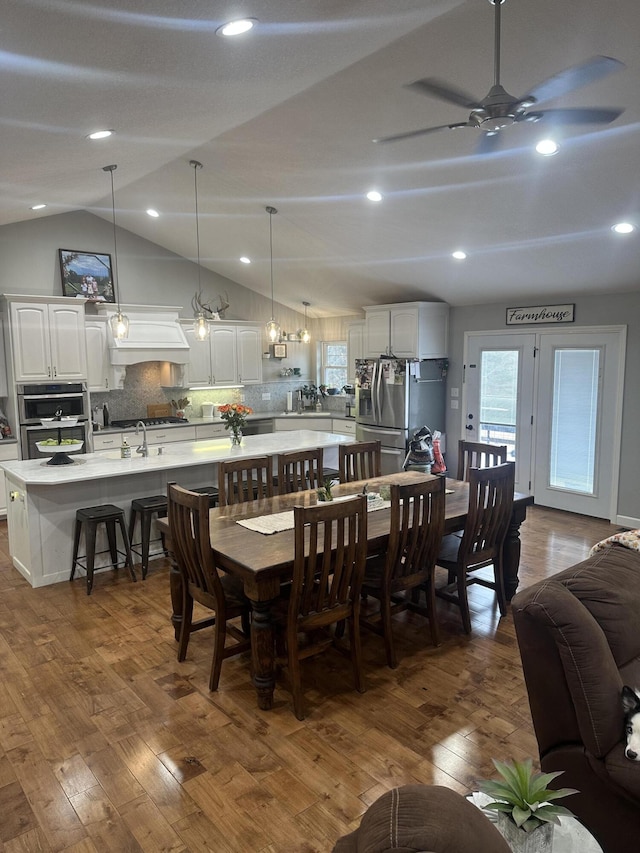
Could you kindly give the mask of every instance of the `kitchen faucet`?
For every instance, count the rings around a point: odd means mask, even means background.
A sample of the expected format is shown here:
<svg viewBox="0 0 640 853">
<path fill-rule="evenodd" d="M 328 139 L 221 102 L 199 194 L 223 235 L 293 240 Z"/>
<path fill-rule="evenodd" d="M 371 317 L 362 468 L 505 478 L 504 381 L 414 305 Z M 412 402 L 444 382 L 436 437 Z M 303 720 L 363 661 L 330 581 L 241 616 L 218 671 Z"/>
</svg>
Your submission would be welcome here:
<svg viewBox="0 0 640 853">
<path fill-rule="evenodd" d="M 139 420 L 136 424 L 135 434 L 139 436 L 139 427 L 142 427 L 143 433 L 143 441 L 142 445 L 136 448 L 136 453 L 140 454 L 144 457 L 148 457 L 148 446 L 147 441 L 146 426 L 143 421 Z"/>
</svg>

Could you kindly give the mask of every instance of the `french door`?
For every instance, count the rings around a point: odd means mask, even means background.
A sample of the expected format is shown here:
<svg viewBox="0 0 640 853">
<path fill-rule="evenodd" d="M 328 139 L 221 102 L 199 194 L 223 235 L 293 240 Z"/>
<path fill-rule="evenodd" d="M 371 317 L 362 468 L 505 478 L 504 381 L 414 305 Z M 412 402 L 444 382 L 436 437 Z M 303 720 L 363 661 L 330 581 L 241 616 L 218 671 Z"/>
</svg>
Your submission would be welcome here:
<svg viewBox="0 0 640 853">
<path fill-rule="evenodd" d="M 622 394 L 626 333 L 623 326 L 562 331 L 474 334 L 465 335 L 465 372 L 463 392 L 463 437 L 509 446 L 509 457 L 516 460 L 516 491 L 532 493 L 537 504 L 598 517 L 615 519 L 620 443 Z"/>
</svg>

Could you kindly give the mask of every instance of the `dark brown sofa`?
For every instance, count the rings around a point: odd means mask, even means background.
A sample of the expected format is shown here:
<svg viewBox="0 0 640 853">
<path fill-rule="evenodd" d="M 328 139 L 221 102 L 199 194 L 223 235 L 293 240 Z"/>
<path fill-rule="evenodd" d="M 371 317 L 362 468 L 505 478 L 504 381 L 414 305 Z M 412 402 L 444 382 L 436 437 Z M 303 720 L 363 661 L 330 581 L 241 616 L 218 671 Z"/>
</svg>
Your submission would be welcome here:
<svg viewBox="0 0 640 853">
<path fill-rule="evenodd" d="M 510 853 L 510 848 L 495 827 L 478 808 L 456 792 L 445 787 L 415 784 L 399 787 L 385 793 L 369 807 L 363 816 L 359 829 L 338 840 L 332 853 L 425 853 Z"/>
<path fill-rule="evenodd" d="M 566 771 L 552 783 L 560 787 L 572 787 L 580 791 L 565 803 L 596 838 L 606 853 L 622 853 L 640 846 L 640 764 L 624 758 L 623 715 L 620 696 L 623 684 L 640 688 L 640 552 L 614 544 L 574 566 L 518 593 L 512 600 L 512 610 L 543 771 Z"/>
</svg>

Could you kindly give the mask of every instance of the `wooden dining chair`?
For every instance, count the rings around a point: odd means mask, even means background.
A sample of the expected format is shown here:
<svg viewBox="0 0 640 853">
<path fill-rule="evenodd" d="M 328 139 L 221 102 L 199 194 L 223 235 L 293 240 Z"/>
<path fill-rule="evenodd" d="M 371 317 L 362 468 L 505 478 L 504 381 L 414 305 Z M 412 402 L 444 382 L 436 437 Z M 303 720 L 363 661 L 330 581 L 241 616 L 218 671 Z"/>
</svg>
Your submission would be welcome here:
<svg viewBox="0 0 640 853">
<path fill-rule="evenodd" d="M 381 441 L 361 442 L 339 445 L 339 479 L 341 483 L 372 479 L 381 476 Z"/>
<path fill-rule="evenodd" d="M 287 602 L 283 601 L 275 619 L 280 641 L 284 639 L 285 655 L 278 660 L 288 668 L 295 715 L 300 720 L 304 719 L 300 661 L 321 652 L 334 643 L 340 648 L 336 635 L 329 630 L 331 626 L 346 620 L 349 627 L 350 651 L 356 688 L 360 693 L 365 691 L 359 623 L 360 592 L 367 552 L 367 521 L 366 496 L 360 495 L 342 502 L 328 502 L 307 507 L 294 506 L 295 542 L 293 577 Z M 308 643 L 301 642 L 301 635 L 308 635 Z"/>
<path fill-rule="evenodd" d="M 191 632 L 214 625 L 214 645 L 209 684 L 209 690 L 214 691 L 218 688 L 223 659 L 250 650 L 250 604 L 243 591 L 241 581 L 229 575 L 219 575 L 214 561 L 209 532 L 209 499 L 207 495 L 188 491 L 174 483 L 169 483 L 167 488 L 168 504 L 168 520 L 175 562 L 182 576 L 183 603 L 178 652 L 178 661 L 185 661 Z M 215 615 L 193 622 L 194 600 L 213 611 Z M 229 621 L 240 617 L 241 629 Z M 237 643 L 226 646 L 227 634 Z"/>
<path fill-rule="evenodd" d="M 262 456 L 223 461 L 218 464 L 218 502 L 220 507 L 273 496 L 273 483 L 272 460 L 271 456 Z"/>
<path fill-rule="evenodd" d="M 474 582 L 495 590 L 501 615 L 506 615 L 507 605 L 504 586 L 503 557 L 503 546 L 512 513 L 514 494 L 515 462 L 508 462 L 503 464 L 486 468 L 473 468 L 469 470 L 469 497 L 467 517 L 461 538 L 454 534 L 444 537 L 436 565 L 448 570 L 448 582 L 446 586 L 436 589 L 436 595 L 460 607 L 464 631 L 471 633 L 471 621 L 466 587 Z M 494 577 L 492 581 L 470 574 L 479 569 L 493 564 Z"/>
<path fill-rule="evenodd" d="M 386 553 L 369 559 L 366 564 L 362 593 L 380 600 L 380 607 L 377 614 L 361 614 L 361 624 L 384 636 L 388 667 L 396 669 L 397 661 L 393 639 L 392 616 L 396 613 L 409 609 L 428 616 L 432 643 L 437 646 L 439 641 L 435 602 L 435 567 L 444 531 L 445 507 L 445 478 L 435 478 L 424 482 L 390 486 L 391 502 L 390 537 Z M 420 607 L 418 596 L 409 595 L 412 590 L 424 590 L 426 597 L 426 608 Z"/>
<path fill-rule="evenodd" d="M 458 466 L 456 479 L 462 481 L 469 481 L 469 468 L 482 468 L 489 467 L 507 462 L 507 446 L 468 441 L 461 438 L 458 443 Z"/>
<path fill-rule="evenodd" d="M 277 459 L 277 481 L 279 494 L 286 494 L 320 487 L 323 483 L 323 448 L 318 448 L 302 451 L 291 451 L 278 454 Z"/>
</svg>

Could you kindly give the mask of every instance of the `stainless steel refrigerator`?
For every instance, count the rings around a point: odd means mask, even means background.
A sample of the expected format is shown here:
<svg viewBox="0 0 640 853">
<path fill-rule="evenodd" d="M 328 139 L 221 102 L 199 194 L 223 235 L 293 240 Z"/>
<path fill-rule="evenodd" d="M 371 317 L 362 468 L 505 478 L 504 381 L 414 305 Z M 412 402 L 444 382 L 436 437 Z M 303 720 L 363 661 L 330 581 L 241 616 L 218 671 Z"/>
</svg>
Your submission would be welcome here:
<svg viewBox="0 0 640 853">
<path fill-rule="evenodd" d="M 438 430 L 444 434 L 447 359 L 433 359 L 417 361 L 389 358 L 356 360 L 356 438 L 360 441 L 380 440 L 382 445 L 382 474 L 401 471 L 406 456 L 409 438 L 422 426 L 427 426 L 431 431 Z"/>
</svg>

